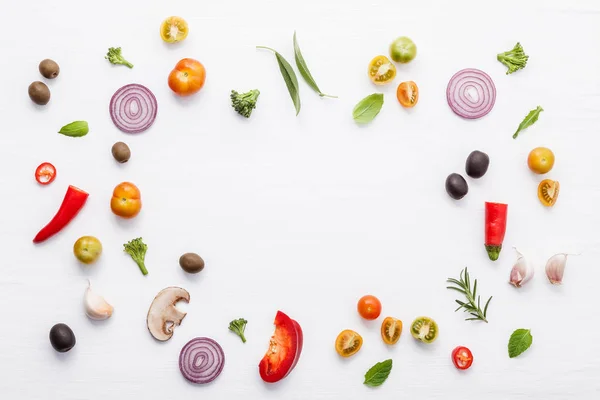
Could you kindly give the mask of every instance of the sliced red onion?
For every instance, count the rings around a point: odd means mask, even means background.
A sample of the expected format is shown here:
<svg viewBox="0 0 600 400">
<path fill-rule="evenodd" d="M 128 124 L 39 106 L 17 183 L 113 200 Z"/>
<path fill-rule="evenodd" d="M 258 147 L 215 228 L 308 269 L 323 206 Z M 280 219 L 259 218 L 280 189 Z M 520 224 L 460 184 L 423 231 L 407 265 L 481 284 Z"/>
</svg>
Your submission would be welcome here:
<svg viewBox="0 0 600 400">
<path fill-rule="evenodd" d="M 212 339 L 204 337 L 198 337 L 190 341 L 182 348 L 179 359 L 179 367 L 181 372 L 186 379 L 193 383 L 204 384 L 211 382 L 219 376 L 224 366 L 225 358 L 224 352 L 219 344 Z"/>
<path fill-rule="evenodd" d="M 111 117 L 115 125 L 122 131 L 126 133 L 139 133 L 148 129 L 153 123 L 156 117 L 157 111 L 157 102 L 155 96 L 149 89 L 142 85 L 138 84 L 130 84 L 122 87 L 115 92 L 111 99 L 109 109 Z"/>
<path fill-rule="evenodd" d="M 463 69 L 455 74 L 450 80 L 447 87 L 447 100 L 450 107 L 456 114 L 464 118 L 471 119 L 481 118 L 490 112 L 494 105 L 496 96 L 496 89 L 491 77 L 479 69 Z"/>
</svg>

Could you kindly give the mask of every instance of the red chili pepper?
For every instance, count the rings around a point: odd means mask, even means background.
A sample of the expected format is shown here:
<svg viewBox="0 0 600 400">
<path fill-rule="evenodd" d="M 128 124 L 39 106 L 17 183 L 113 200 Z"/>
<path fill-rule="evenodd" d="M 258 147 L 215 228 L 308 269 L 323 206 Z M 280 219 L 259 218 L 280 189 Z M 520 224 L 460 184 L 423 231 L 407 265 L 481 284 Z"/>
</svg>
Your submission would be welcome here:
<svg viewBox="0 0 600 400">
<path fill-rule="evenodd" d="M 85 204 L 89 194 L 84 191 L 73 186 L 69 186 L 60 208 L 51 221 L 43 228 L 39 232 L 33 240 L 34 243 L 39 243 L 44 241 L 60 231 L 74 218 Z"/>
<path fill-rule="evenodd" d="M 488 253 L 490 260 L 494 261 L 498 259 L 502 246 L 503 241 L 505 236 L 507 219 L 507 204 L 485 202 L 485 247 Z"/>
</svg>

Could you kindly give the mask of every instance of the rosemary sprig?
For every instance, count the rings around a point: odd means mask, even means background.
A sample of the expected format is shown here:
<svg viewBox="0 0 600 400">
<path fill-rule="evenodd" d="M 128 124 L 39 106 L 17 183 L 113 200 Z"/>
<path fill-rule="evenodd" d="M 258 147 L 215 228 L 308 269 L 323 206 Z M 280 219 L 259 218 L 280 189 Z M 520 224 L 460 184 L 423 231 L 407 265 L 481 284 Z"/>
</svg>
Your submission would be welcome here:
<svg viewBox="0 0 600 400">
<path fill-rule="evenodd" d="M 460 281 L 452 278 L 448 278 L 447 282 L 455 286 L 448 286 L 447 289 L 455 290 L 463 294 L 467 301 L 465 302 L 459 300 L 455 300 L 459 307 L 454 311 L 456 312 L 462 308 L 464 312 L 468 312 L 472 317 L 464 319 L 467 321 L 476 320 L 480 320 L 488 323 L 487 316 L 487 310 L 492 297 L 489 298 L 484 307 L 483 311 L 481 310 L 480 303 L 480 296 L 477 296 L 477 279 L 474 280 L 472 291 L 471 288 L 471 283 L 469 274 L 467 268 L 466 268 L 460 272 Z"/>
</svg>

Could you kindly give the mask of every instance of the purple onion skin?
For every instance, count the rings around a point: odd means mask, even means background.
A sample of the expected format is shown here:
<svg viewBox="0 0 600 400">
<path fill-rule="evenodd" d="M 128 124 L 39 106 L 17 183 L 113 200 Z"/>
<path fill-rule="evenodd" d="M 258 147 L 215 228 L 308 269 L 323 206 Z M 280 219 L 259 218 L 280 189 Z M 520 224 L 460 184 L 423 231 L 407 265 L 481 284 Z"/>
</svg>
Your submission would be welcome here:
<svg viewBox="0 0 600 400">
<path fill-rule="evenodd" d="M 496 93 L 496 89 L 491 77 L 481 70 L 475 69 L 463 69 L 455 74 L 450 80 L 447 87 L 447 100 L 450 107 L 457 115 L 467 119 L 478 119 L 488 114 L 492 109 L 495 103 Z M 468 90 L 475 91 L 478 93 L 478 97 L 477 102 L 472 101 L 468 94 Z"/>
<path fill-rule="evenodd" d="M 110 115 L 113 122 L 117 128 L 126 133 L 140 133 L 148 129 L 153 124 L 157 114 L 158 105 L 155 96 L 149 89 L 142 85 L 136 84 L 129 84 L 118 89 L 112 97 L 110 102 L 109 109 Z M 133 112 L 131 105 L 136 104 L 137 111 Z"/>
<path fill-rule="evenodd" d="M 179 367 L 182 375 L 189 381 L 196 384 L 206 384 L 211 382 L 217 378 L 221 373 L 223 369 L 225 361 L 225 355 L 220 345 L 212 339 L 204 337 L 199 337 L 191 340 L 182 348 L 179 359 Z M 201 360 L 200 366 L 198 364 L 198 359 L 193 355 L 200 350 L 204 350 L 206 354 Z M 205 366 L 205 364 L 209 364 L 208 368 L 198 369 Z"/>
</svg>

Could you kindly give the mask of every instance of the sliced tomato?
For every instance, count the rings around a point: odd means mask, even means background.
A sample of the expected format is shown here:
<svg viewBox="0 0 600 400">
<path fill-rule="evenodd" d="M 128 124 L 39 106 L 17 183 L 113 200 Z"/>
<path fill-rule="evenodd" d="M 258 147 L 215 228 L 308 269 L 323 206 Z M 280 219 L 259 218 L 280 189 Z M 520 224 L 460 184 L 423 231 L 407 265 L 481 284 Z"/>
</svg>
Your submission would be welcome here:
<svg viewBox="0 0 600 400">
<path fill-rule="evenodd" d="M 408 81 L 400 83 L 397 89 L 397 98 L 399 102 L 402 106 L 406 108 L 410 108 L 414 107 L 417 103 L 419 98 L 419 92 L 418 87 L 414 81 Z"/>
<path fill-rule="evenodd" d="M 285 313 L 278 311 L 274 320 L 275 331 L 270 340 L 269 348 L 259 364 L 259 373 L 264 382 L 272 383 L 276 382 L 286 377 L 296 365 L 299 359 L 303 344 L 303 334 L 299 324 L 295 321 L 288 317 Z"/>
<path fill-rule="evenodd" d="M 369 77 L 374 84 L 378 85 L 382 85 L 390 83 L 393 81 L 396 75 L 396 67 L 386 56 L 380 55 L 371 60 L 369 64 L 368 73 Z"/>
<path fill-rule="evenodd" d="M 465 370 L 472 366 L 473 360 L 473 356 L 470 350 L 463 346 L 458 346 L 453 350 L 452 355 L 452 360 L 456 368 L 460 370 Z"/>
<path fill-rule="evenodd" d="M 43 185 L 50 184 L 56 177 L 56 169 L 51 163 L 45 162 L 38 166 L 35 172 L 35 178 L 37 182 Z"/>
<path fill-rule="evenodd" d="M 400 338 L 402 331 L 403 325 L 401 320 L 391 317 L 386 317 L 382 323 L 381 328 L 381 335 L 384 342 L 391 345 L 396 344 Z"/>
<path fill-rule="evenodd" d="M 355 354 L 359 351 L 362 346 L 363 342 L 363 338 L 357 332 L 348 329 L 341 332 L 337 337 L 335 343 L 335 347 L 336 351 L 340 356 L 345 357 L 349 357 Z"/>
<path fill-rule="evenodd" d="M 538 197 L 540 201 L 544 206 L 548 207 L 552 207 L 557 201 L 560 189 L 560 185 L 558 181 L 553 181 L 549 179 L 545 179 L 541 181 L 538 187 Z"/>
</svg>

